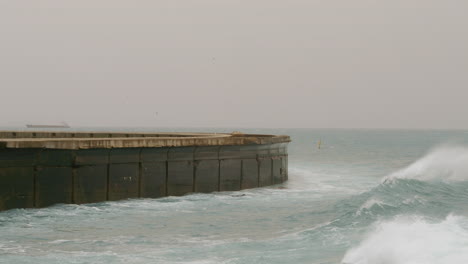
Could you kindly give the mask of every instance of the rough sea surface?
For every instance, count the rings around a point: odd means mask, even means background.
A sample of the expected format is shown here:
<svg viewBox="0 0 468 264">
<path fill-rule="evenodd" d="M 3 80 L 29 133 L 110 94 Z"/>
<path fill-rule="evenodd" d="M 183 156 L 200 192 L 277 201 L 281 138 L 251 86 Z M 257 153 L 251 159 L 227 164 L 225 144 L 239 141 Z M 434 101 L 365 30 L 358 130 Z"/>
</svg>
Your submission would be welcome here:
<svg viewBox="0 0 468 264">
<path fill-rule="evenodd" d="M 244 129 L 245 132 L 260 133 L 289 134 L 293 140 L 289 148 L 289 181 L 281 185 L 241 191 L 190 195 L 157 199 L 138 199 L 82 205 L 58 205 L 43 209 L 18 209 L 0 212 L 0 263 L 208 263 L 250 264 L 255 263 L 316 263 L 387 264 L 468 263 L 468 131 L 336 130 L 286 129 Z M 322 143 L 319 150 L 316 145 L 320 139 Z M 222 132 L 227 129 L 211 129 Z"/>
</svg>

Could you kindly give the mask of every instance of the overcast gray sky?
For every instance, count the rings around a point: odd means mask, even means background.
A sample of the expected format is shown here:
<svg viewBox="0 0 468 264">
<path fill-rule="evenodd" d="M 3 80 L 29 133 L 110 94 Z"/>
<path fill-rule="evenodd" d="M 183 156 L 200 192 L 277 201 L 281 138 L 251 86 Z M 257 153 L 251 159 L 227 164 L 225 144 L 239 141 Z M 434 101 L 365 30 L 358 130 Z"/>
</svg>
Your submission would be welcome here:
<svg viewBox="0 0 468 264">
<path fill-rule="evenodd" d="M 65 1 L 61 0 L 0 0 L 0 125 L 23 125 L 27 123 L 54 123 L 65 121 L 76 126 L 203 126 L 356 128 L 468 128 L 468 1 L 464 0 L 280 0 L 195 0 L 150 0 L 146 1 L 94 0 Z"/>
</svg>

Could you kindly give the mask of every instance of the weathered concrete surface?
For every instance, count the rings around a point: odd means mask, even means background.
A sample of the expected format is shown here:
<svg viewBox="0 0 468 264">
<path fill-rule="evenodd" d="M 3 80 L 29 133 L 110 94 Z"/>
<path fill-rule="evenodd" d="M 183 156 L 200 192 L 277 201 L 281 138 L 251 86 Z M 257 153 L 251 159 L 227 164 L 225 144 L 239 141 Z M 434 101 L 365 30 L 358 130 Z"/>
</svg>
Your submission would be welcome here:
<svg viewBox="0 0 468 264">
<path fill-rule="evenodd" d="M 70 167 L 39 167 L 36 169 L 35 180 L 35 207 L 43 207 L 59 203 L 72 203 L 72 193 L 73 187 L 72 183 L 73 175 L 73 169 Z"/>
<path fill-rule="evenodd" d="M 73 203 L 81 204 L 86 203 L 90 203 L 104 201 L 108 200 L 108 165 L 95 165 L 93 166 L 81 166 L 74 169 L 73 182 Z"/>
<path fill-rule="evenodd" d="M 141 163 L 140 172 L 141 173 L 140 178 L 140 185 L 139 183 L 140 192 L 139 197 L 156 198 L 166 196 L 166 184 L 167 178 L 166 180 L 167 167 L 166 162 L 159 162 L 149 163 L 143 162 L 145 163 Z"/>
<path fill-rule="evenodd" d="M 195 181 L 194 192 L 208 193 L 220 190 L 219 181 L 219 160 L 198 160 L 195 165 Z"/>
<path fill-rule="evenodd" d="M 244 189 L 255 188 L 259 186 L 259 181 L 258 172 L 259 170 L 258 165 L 258 161 L 255 159 L 243 159 L 242 162 L 242 180 L 241 189 Z"/>
<path fill-rule="evenodd" d="M 43 207 L 59 203 L 75 203 L 79 204 L 141 197 L 156 198 L 171 195 L 182 195 L 194 192 L 234 191 L 242 189 L 266 186 L 281 183 L 287 180 L 287 145 L 290 140 L 287 136 L 229 134 L 183 133 L 135 133 L 35 132 L 0 131 L 0 211 L 15 208 Z"/>
<path fill-rule="evenodd" d="M 241 164 L 242 166 L 242 159 L 224 159 L 226 160 L 221 160 L 220 165 L 220 191 L 237 191 L 241 189 L 242 171 Z"/>
<path fill-rule="evenodd" d="M 10 167 L 8 168 L 0 168 L 0 177 L 1 181 L 0 188 L 0 210 L 10 209 L 15 208 L 27 208 L 35 206 L 34 199 L 34 172 L 33 167 Z"/>
<path fill-rule="evenodd" d="M 219 191 L 219 167 L 220 163 L 219 156 L 219 152 L 220 146 L 208 146 L 204 147 L 196 147 L 194 154 L 195 165 L 194 163 L 195 171 L 194 188 L 194 192 L 198 192 L 207 193 L 217 191 Z"/>
<path fill-rule="evenodd" d="M 167 187 L 167 166 L 168 154 L 169 148 L 141 148 L 140 157 L 140 193 L 139 197 L 156 198 L 166 196 L 167 194 L 166 185 Z"/>
<path fill-rule="evenodd" d="M 39 132 L 3 132 L 0 132 L 0 148 L 37 148 L 60 149 L 85 149 L 108 148 L 169 147 L 194 146 L 212 146 L 235 145 L 260 144 L 271 144 L 291 141 L 288 136 L 255 135 L 243 134 L 216 134 L 202 133 L 184 134 L 182 133 L 173 135 L 165 134 L 144 133 L 134 134 L 125 134 L 126 137 L 116 137 L 111 133 L 71 133 Z M 124 134 L 116 134 L 121 136 Z"/>
</svg>

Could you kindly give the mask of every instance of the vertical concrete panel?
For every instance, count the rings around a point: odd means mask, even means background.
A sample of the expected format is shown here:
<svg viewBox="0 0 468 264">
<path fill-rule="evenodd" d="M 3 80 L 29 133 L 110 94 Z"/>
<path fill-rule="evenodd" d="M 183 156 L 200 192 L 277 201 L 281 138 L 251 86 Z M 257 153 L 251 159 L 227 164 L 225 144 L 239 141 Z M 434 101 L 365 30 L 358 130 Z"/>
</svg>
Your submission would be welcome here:
<svg viewBox="0 0 468 264">
<path fill-rule="evenodd" d="M 168 195 L 173 196 L 178 196 L 193 192 L 193 184 L 194 166 L 193 161 L 168 161 L 168 172 L 167 187 L 167 191 Z"/>
<path fill-rule="evenodd" d="M 117 149 L 112 149 L 109 154 L 109 163 L 138 163 L 140 160 L 140 149 L 138 148 L 115 148 Z"/>
<path fill-rule="evenodd" d="M 36 207 L 43 207 L 51 205 L 58 203 L 72 203 L 72 171 L 73 171 L 71 167 L 39 167 L 36 171 L 36 190 L 35 194 L 36 202 Z"/>
<path fill-rule="evenodd" d="M 259 182 L 258 173 L 258 163 L 256 159 L 245 159 L 243 160 L 242 161 L 242 178 L 241 189 L 255 188 L 258 187 L 258 180 Z"/>
<path fill-rule="evenodd" d="M 260 156 L 261 157 L 265 157 L 269 155 L 270 145 L 256 145 L 255 149 L 256 153 L 256 157 Z"/>
<path fill-rule="evenodd" d="M 288 180 L 289 174 L 288 166 L 289 166 L 288 160 L 288 156 L 285 156 L 285 161 L 286 175 L 285 179 Z"/>
<path fill-rule="evenodd" d="M 44 149 L 39 152 L 38 158 L 37 165 L 43 167 L 71 167 L 73 163 L 73 151 L 71 150 L 64 150 L 48 149 Z"/>
<path fill-rule="evenodd" d="M 36 165 L 37 154 L 39 150 L 33 149 L 0 149 L 0 167 L 13 167 L 17 168 L 24 167 L 32 167 Z"/>
<path fill-rule="evenodd" d="M 161 162 L 147 163 L 145 162 L 141 164 L 140 193 L 140 197 L 151 198 L 156 198 L 166 196 L 166 162 Z"/>
<path fill-rule="evenodd" d="M 182 195 L 193 192 L 194 176 L 194 155 L 195 147 L 175 147 L 169 149 L 168 154 L 168 160 L 167 191 L 168 195 Z"/>
<path fill-rule="evenodd" d="M 84 166 L 78 167 L 74 169 L 74 203 L 80 204 L 85 203 L 89 203 L 105 201 L 107 200 L 107 181 L 108 165 L 97 165 L 95 166 Z"/>
<path fill-rule="evenodd" d="M 0 168 L 0 210 L 4 210 L 16 208 L 29 208 L 34 206 L 34 173 L 32 167 L 20 167 L 18 168 Z"/>
<path fill-rule="evenodd" d="M 140 158 L 141 156 L 140 162 L 150 162 L 148 163 L 163 161 L 167 161 L 169 148 L 142 148 L 140 154 Z"/>
<path fill-rule="evenodd" d="M 85 150 L 79 150 L 75 151 L 75 160 L 74 164 L 78 166 L 87 165 L 109 164 L 109 153 L 110 151 L 107 149 L 87 149 Z"/>
<path fill-rule="evenodd" d="M 235 191 L 240 190 L 241 182 L 241 160 L 233 159 L 226 160 L 220 160 L 220 191 Z"/>
<path fill-rule="evenodd" d="M 282 162 L 280 157 L 273 157 L 272 160 L 272 178 L 273 184 L 279 184 L 283 182 L 282 176 L 281 173 L 282 172 L 281 168 Z"/>
<path fill-rule="evenodd" d="M 219 190 L 219 181 L 218 183 L 219 175 L 219 160 L 201 160 L 196 162 L 195 171 L 195 192 L 200 192 L 207 193 L 217 191 Z"/>
<path fill-rule="evenodd" d="M 239 156 L 235 158 L 239 159 L 256 159 L 258 152 L 262 150 L 261 149 L 259 146 L 260 145 L 242 145 L 244 146 L 240 146 L 240 149 Z"/>
<path fill-rule="evenodd" d="M 219 159 L 239 159 L 241 155 L 241 146 L 233 145 L 235 146 L 221 146 L 219 149 Z"/>
<path fill-rule="evenodd" d="M 270 145 L 269 146 L 269 154 L 272 156 L 278 156 L 280 152 L 280 144 L 272 144 Z"/>
<path fill-rule="evenodd" d="M 197 147 L 195 150 L 194 155 L 194 159 L 197 160 L 218 160 L 219 158 L 219 151 L 220 147 L 218 146 L 203 146 L 201 147 Z"/>
<path fill-rule="evenodd" d="M 139 167 L 139 163 L 132 163 L 128 164 L 109 164 L 109 181 L 108 200 L 116 200 L 130 198 L 134 198 L 138 197 L 138 189 Z"/>
<path fill-rule="evenodd" d="M 260 158 L 259 160 L 258 158 L 259 166 L 259 187 L 263 187 L 265 186 L 272 185 L 272 162 L 271 158 Z"/>
<path fill-rule="evenodd" d="M 188 160 L 193 161 L 194 159 L 194 155 L 195 147 L 173 147 L 175 148 L 170 148 L 168 152 L 168 160 L 172 161 L 177 160 Z"/>
<path fill-rule="evenodd" d="M 283 182 L 288 180 L 288 176 L 287 159 L 289 157 L 285 156 L 282 156 L 281 159 L 281 177 Z"/>
</svg>

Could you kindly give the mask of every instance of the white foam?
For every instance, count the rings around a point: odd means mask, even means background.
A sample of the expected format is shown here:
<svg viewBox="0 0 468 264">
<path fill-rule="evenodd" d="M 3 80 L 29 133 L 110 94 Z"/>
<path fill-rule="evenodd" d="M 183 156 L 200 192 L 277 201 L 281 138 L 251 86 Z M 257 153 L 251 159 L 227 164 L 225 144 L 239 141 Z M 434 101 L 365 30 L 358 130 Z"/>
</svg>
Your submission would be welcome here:
<svg viewBox="0 0 468 264">
<path fill-rule="evenodd" d="M 396 179 L 414 179 L 424 181 L 440 180 L 445 181 L 468 181 L 468 147 L 452 146 L 443 146 L 435 149 L 423 157 L 407 167 L 392 174 L 384 178 L 383 182 Z"/>
<path fill-rule="evenodd" d="M 317 194 L 329 194 L 331 193 L 344 195 L 345 194 L 354 194 L 364 190 L 369 187 L 364 186 L 368 179 L 363 180 L 355 176 L 353 181 L 348 181 L 342 180 L 350 178 L 349 172 L 337 170 L 325 170 L 327 169 L 319 170 L 305 166 L 290 166 L 289 171 L 289 181 L 285 183 L 286 187 L 290 190 L 302 192 L 305 191 L 313 191 Z"/>
<path fill-rule="evenodd" d="M 391 221 L 378 223 L 371 233 L 364 240 L 361 244 L 356 247 L 349 250 L 345 255 L 342 262 L 344 264 L 427 264 L 468 263 L 468 231 L 466 226 L 468 219 L 462 217 L 452 216 L 448 216 L 444 221 L 437 223 L 431 223 L 419 217 L 399 217 Z"/>
<path fill-rule="evenodd" d="M 72 242 L 72 240 L 60 239 L 56 240 L 54 240 L 47 243 L 52 244 L 60 244 L 70 242 Z"/>
<path fill-rule="evenodd" d="M 3 254 L 21 254 L 26 252 L 27 248 L 27 247 L 24 246 L 16 243 L 15 241 L 2 241 L 4 242 L 0 243 L 0 256 Z"/>
<path fill-rule="evenodd" d="M 360 215 L 365 211 L 370 210 L 371 208 L 375 206 L 382 207 L 385 205 L 390 205 L 378 199 L 374 198 L 370 198 L 360 207 L 356 213 L 356 215 Z"/>
</svg>

